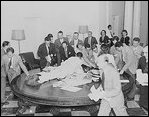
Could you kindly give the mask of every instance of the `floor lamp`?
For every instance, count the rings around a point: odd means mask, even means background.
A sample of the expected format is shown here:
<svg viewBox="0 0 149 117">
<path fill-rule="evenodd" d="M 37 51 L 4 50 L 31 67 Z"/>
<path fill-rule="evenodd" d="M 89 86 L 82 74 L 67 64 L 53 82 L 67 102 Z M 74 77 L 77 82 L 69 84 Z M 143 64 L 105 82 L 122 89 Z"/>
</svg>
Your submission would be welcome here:
<svg viewBox="0 0 149 117">
<path fill-rule="evenodd" d="M 18 41 L 19 53 L 20 55 L 20 41 L 25 40 L 25 35 L 24 30 L 12 30 L 12 40 L 14 40 Z"/>
<path fill-rule="evenodd" d="M 84 40 L 84 34 L 87 33 L 88 33 L 88 26 L 86 25 L 80 25 L 79 27 L 79 31 L 77 31 L 81 34 L 83 34 L 83 42 Z"/>
</svg>

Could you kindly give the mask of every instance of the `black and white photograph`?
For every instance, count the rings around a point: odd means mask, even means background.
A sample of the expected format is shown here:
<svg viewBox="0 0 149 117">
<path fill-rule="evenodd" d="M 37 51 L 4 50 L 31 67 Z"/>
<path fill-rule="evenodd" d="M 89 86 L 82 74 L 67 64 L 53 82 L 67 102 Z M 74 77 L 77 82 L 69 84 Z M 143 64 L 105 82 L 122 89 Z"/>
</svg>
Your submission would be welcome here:
<svg viewBox="0 0 149 117">
<path fill-rule="evenodd" d="M 148 116 L 148 1 L 1 1 L 1 116 Z"/>
</svg>

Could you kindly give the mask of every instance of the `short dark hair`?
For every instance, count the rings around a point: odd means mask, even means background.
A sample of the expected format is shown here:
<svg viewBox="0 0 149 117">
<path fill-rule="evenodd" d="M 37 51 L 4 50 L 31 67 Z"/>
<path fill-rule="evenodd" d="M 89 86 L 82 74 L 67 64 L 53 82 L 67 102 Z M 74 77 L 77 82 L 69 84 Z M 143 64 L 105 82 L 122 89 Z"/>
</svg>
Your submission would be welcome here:
<svg viewBox="0 0 149 117">
<path fill-rule="evenodd" d="M 10 52 L 14 53 L 14 49 L 11 47 L 7 48 L 6 51 L 7 53 Z"/>
<path fill-rule="evenodd" d="M 83 57 L 83 54 L 80 52 L 79 51 L 76 55 L 78 56 L 76 57 Z"/>
<path fill-rule="evenodd" d="M 115 47 L 121 47 L 122 46 L 123 48 L 123 43 L 119 41 L 115 43 Z"/>
<path fill-rule="evenodd" d="M 54 36 L 52 34 L 48 34 L 47 38 L 48 37 L 50 38 Z"/>
<path fill-rule="evenodd" d="M 110 28 L 108 27 L 112 27 L 112 25 L 108 25 L 107 27 Z"/>
<path fill-rule="evenodd" d="M 68 45 L 67 41 L 63 41 L 62 44 L 66 43 L 64 44 Z"/>
<path fill-rule="evenodd" d="M 48 34 L 46 38 L 45 36 L 45 41 L 51 41 L 51 38 L 54 36 L 52 34 Z"/>
<path fill-rule="evenodd" d="M 47 38 L 46 36 L 44 40 L 47 41 L 51 41 L 51 37 L 50 39 L 47 35 Z"/>
<path fill-rule="evenodd" d="M 133 41 L 137 41 L 140 42 L 140 38 L 139 37 L 135 37 L 133 40 Z"/>
<path fill-rule="evenodd" d="M 100 51 L 104 51 L 102 52 L 106 54 L 109 52 L 109 46 L 106 44 L 102 44 L 100 48 L 102 50 Z"/>
<path fill-rule="evenodd" d="M 8 46 L 10 42 L 9 41 L 5 41 L 2 43 L 2 47 Z"/>
<path fill-rule="evenodd" d="M 60 31 L 57 33 L 61 33 L 64 34 L 62 33 L 64 32 Z"/>
<path fill-rule="evenodd" d="M 115 41 L 119 41 L 119 37 L 118 36 L 114 36 L 112 39 L 112 41 L 117 40 Z"/>
<path fill-rule="evenodd" d="M 90 44 L 85 44 L 85 48 L 90 48 Z"/>
<path fill-rule="evenodd" d="M 126 34 L 127 36 L 128 34 L 127 30 L 122 30 L 122 34 L 124 31 Z"/>
<path fill-rule="evenodd" d="M 74 34 L 78 34 L 79 36 L 79 33 L 78 32 L 74 32 Z"/>
</svg>

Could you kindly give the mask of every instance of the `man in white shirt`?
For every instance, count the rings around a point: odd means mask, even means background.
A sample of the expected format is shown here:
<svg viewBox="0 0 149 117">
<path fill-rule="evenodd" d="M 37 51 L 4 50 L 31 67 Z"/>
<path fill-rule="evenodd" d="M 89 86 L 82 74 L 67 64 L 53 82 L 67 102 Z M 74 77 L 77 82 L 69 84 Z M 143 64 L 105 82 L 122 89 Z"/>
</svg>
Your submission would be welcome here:
<svg viewBox="0 0 149 117">
<path fill-rule="evenodd" d="M 140 38 L 136 37 L 133 39 L 133 45 L 131 47 L 133 50 L 138 60 L 139 60 L 142 55 L 141 55 L 143 51 L 143 48 L 144 47 L 140 46 Z"/>
<path fill-rule="evenodd" d="M 111 46 L 113 46 L 112 39 L 114 36 L 114 34 L 112 30 L 112 26 L 110 25 L 108 25 L 107 28 L 108 28 L 107 33 L 107 35 L 111 41 Z"/>
</svg>

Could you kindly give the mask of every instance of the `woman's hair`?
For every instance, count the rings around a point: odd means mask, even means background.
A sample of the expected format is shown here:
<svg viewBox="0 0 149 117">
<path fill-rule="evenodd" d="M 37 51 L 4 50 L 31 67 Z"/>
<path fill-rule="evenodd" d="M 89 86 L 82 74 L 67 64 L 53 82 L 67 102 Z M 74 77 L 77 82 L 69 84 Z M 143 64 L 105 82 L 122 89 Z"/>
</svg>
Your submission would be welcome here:
<svg viewBox="0 0 149 117">
<path fill-rule="evenodd" d="M 51 34 L 47 34 L 49 35 L 45 37 L 45 41 L 51 41 L 51 38 L 54 36 Z"/>
<path fill-rule="evenodd" d="M 106 36 L 106 31 L 104 30 L 103 29 L 100 33 L 102 36 L 102 31 L 104 31 Z"/>
<path fill-rule="evenodd" d="M 10 52 L 14 53 L 14 49 L 11 47 L 7 48 L 6 51 L 7 53 Z"/>
<path fill-rule="evenodd" d="M 10 42 L 9 41 L 5 41 L 2 43 L 2 47 L 8 46 Z"/>
<path fill-rule="evenodd" d="M 109 46 L 106 44 L 102 44 L 100 48 L 101 50 L 98 56 L 102 55 L 103 54 L 109 54 L 110 52 L 109 53 L 110 49 Z"/>
</svg>

